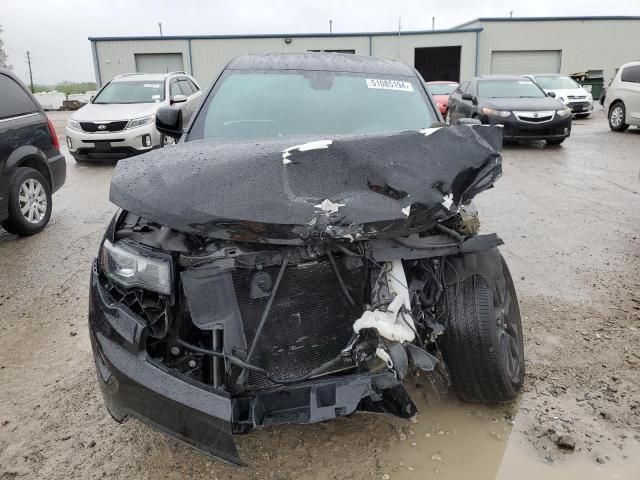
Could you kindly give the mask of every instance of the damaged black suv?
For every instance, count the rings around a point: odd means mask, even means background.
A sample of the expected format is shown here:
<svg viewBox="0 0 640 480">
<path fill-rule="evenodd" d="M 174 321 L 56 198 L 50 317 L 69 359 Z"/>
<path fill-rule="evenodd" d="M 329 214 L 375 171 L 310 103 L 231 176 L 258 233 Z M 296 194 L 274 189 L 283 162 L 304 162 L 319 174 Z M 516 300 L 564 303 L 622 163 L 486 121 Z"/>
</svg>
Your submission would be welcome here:
<svg viewBox="0 0 640 480">
<path fill-rule="evenodd" d="M 491 187 L 501 174 L 502 128 L 473 124 L 445 127 L 417 71 L 396 61 L 339 54 L 266 54 L 242 56 L 232 61 L 215 82 L 188 126 L 182 128 L 179 110 L 160 108 L 156 122 L 159 131 L 180 140 L 177 145 L 118 163 L 111 183 L 110 200 L 121 208 L 108 228 L 92 271 L 89 324 L 98 377 L 108 410 L 118 422 L 133 416 L 207 453 L 241 465 L 232 436 L 265 425 L 318 422 L 359 411 L 386 412 L 409 418 L 417 411 L 402 382 L 417 370 L 449 382 L 462 399 L 479 403 L 513 400 L 524 382 L 523 338 L 516 293 L 505 262 L 496 248 L 503 243 L 495 234 L 478 235 L 479 221 L 471 203 L 475 195 Z"/>
</svg>

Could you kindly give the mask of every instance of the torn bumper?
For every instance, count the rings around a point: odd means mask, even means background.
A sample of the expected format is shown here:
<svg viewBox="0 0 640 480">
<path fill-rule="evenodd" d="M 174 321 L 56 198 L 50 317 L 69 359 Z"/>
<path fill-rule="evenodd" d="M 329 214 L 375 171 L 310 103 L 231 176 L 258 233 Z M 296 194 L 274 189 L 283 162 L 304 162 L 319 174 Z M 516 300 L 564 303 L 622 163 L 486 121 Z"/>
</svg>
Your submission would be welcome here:
<svg viewBox="0 0 640 480">
<path fill-rule="evenodd" d="M 89 312 L 90 336 L 99 383 L 107 409 L 119 423 L 131 416 L 209 455 L 239 465 L 243 464 L 233 439 L 233 433 L 245 433 L 257 426 L 290 423 L 312 423 L 349 415 L 358 410 L 392 413 L 405 417 L 413 415 L 417 410 L 392 372 L 348 375 L 330 378 L 326 377 L 290 386 L 279 386 L 243 396 L 232 397 L 226 392 L 201 384 L 168 370 L 148 356 L 144 347 L 146 332 L 143 323 L 125 309 L 112 303 L 98 280 L 95 263 L 91 280 Z"/>
</svg>

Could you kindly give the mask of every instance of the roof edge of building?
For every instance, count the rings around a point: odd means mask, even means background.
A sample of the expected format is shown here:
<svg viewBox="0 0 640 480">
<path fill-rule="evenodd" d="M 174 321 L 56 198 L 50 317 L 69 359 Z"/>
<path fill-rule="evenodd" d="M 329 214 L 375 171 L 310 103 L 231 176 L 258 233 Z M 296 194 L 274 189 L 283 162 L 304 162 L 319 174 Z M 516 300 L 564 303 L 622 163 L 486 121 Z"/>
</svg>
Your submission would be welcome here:
<svg viewBox="0 0 640 480">
<path fill-rule="evenodd" d="M 333 37 L 339 38 L 344 37 L 396 36 L 435 34 L 468 33 L 482 32 L 482 28 L 460 28 L 455 30 L 450 29 L 438 30 L 427 30 L 392 32 L 364 32 L 342 33 L 286 33 L 264 34 L 230 35 L 203 35 L 141 36 L 122 36 L 88 37 L 88 41 L 121 41 L 144 40 L 187 40 L 210 39 L 251 39 L 274 38 L 303 38 L 320 37 L 324 38 Z"/>
<path fill-rule="evenodd" d="M 640 20 L 640 16 L 558 16 L 556 17 L 482 17 L 471 20 L 458 25 L 451 28 L 451 30 L 462 30 L 467 26 L 479 22 L 510 22 L 533 21 L 576 21 L 607 20 Z"/>
</svg>

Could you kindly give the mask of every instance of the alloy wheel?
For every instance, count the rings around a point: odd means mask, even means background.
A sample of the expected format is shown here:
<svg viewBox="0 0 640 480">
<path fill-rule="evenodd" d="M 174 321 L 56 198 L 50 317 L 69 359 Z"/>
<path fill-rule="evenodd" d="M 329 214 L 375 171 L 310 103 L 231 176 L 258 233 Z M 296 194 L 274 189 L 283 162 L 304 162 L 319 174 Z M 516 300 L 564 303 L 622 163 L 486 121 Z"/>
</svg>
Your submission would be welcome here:
<svg viewBox="0 0 640 480">
<path fill-rule="evenodd" d="M 29 223 L 36 224 L 42 222 L 46 214 L 48 204 L 46 192 L 41 183 L 37 179 L 29 178 L 21 185 L 19 193 L 19 207 L 22 214 Z"/>
<path fill-rule="evenodd" d="M 518 325 L 517 313 L 514 308 L 514 299 L 505 279 L 501 278 L 494 287 L 494 309 L 496 317 L 497 331 L 499 343 L 499 355 L 508 375 L 512 382 L 518 382 L 521 370 L 520 351 L 520 335 Z"/>
<path fill-rule="evenodd" d="M 618 105 L 613 108 L 610 114 L 610 121 L 613 127 L 618 127 L 622 124 L 623 120 L 623 111 L 622 107 Z"/>
</svg>

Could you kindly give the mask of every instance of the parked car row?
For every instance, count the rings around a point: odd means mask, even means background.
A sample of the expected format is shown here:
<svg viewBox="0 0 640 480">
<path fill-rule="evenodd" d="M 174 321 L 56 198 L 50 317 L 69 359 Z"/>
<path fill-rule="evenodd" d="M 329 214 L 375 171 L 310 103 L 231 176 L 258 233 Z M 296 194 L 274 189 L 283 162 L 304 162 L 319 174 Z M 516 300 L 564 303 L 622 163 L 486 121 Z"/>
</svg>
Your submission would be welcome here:
<svg viewBox="0 0 640 480">
<path fill-rule="evenodd" d="M 430 81 L 426 85 L 447 124 L 458 124 L 462 118 L 478 119 L 484 124 L 499 124 L 504 126 L 504 139 L 508 141 L 531 140 L 546 140 L 549 145 L 560 145 L 571 133 L 571 118 L 586 118 L 593 112 L 593 95 L 570 77 L 559 74 L 531 74 L 527 75 L 486 75 L 473 78 L 460 84 L 448 81 Z M 640 62 L 630 62 L 621 67 L 599 100 L 608 118 L 610 127 L 613 131 L 624 131 L 631 125 L 640 126 Z"/>
</svg>

